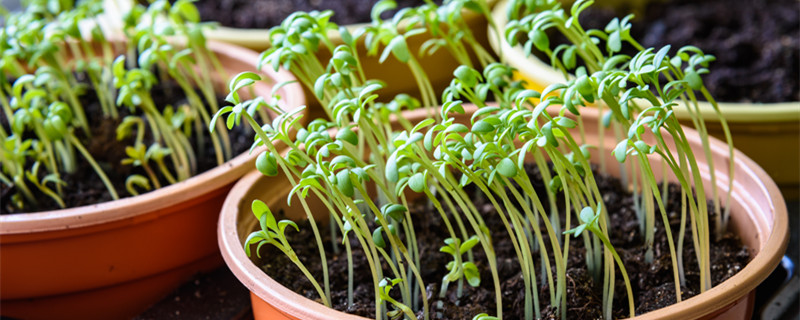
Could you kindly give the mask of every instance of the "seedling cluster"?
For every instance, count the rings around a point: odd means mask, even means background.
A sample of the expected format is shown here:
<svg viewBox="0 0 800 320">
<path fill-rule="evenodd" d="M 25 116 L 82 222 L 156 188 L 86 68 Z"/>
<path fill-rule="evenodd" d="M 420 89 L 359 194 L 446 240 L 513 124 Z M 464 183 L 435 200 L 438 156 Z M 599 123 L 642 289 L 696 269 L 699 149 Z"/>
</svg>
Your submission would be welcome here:
<svg viewBox="0 0 800 320">
<path fill-rule="evenodd" d="M 12 206 L 20 212 L 37 210 L 42 194 L 64 207 L 63 195 L 74 187 L 63 178 L 77 171 L 79 162 L 88 162 L 113 199 L 127 196 L 107 177 L 112 164 L 99 162 L 86 148 L 93 138 L 91 119 L 109 119 L 118 123 L 115 138 L 126 145 L 123 165 L 141 168 L 126 178 L 125 188 L 129 196 L 187 179 L 198 172 L 198 157 L 213 157 L 219 165 L 233 156 L 227 131 L 221 130 L 209 135 L 205 125 L 219 109 L 213 74 L 226 79 L 219 61 L 207 47 L 197 10 L 190 1 L 155 1 L 147 7 L 137 6 L 124 17 L 123 38 L 110 39 L 111 30 L 103 30 L 98 18 L 103 12 L 103 1 L 83 1 L 33 0 L 27 2 L 25 11 L 7 14 L 5 27 L 0 30 L 2 55 L 0 85 L 0 102 L 5 120 L 0 130 L 2 143 L 0 181 L 13 191 Z M 171 94 L 179 101 L 183 95 L 186 102 L 179 105 L 158 105 L 153 95 L 153 87 L 166 82 L 177 83 Z M 203 147 L 207 140 L 213 145 L 214 154 L 208 154 Z M 89 108 L 95 101 L 99 108 Z"/>
<path fill-rule="evenodd" d="M 273 47 L 262 54 L 259 65 L 290 70 L 316 95 L 328 119 L 316 119 L 303 126 L 297 113 L 287 113 L 261 98 L 243 101 L 237 93 L 260 78 L 254 73 L 243 73 L 231 80 L 228 101 L 235 105 L 221 109 L 211 122 L 212 130 L 218 117 L 225 117 L 228 129 L 244 120 L 258 133 L 253 147 L 266 146 L 258 158 L 257 169 L 265 175 L 285 174 L 293 187 L 287 199 L 305 210 L 317 244 L 324 273 L 320 283 L 294 254 L 284 232 L 294 223 L 278 221 L 265 203 L 255 201 L 252 208 L 262 227 L 247 238 L 245 249 L 271 244 L 289 256 L 315 287 L 323 304 L 330 305 L 331 289 L 322 232 L 309 209 L 308 197 L 317 197 L 327 209 L 333 249 L 338 251 L 340 236 L 349 262 L 348 302 L 352 303 L 352 250 L 364 250 L 372 276 L 376 319 L 416 318 L 420 311 L 425 319 L 439 314 L 442 302 L 432 305 L 420 272 L 421 258 L 414 225 L 419 219 L 440 219 L 445 227 L 441 251 L 452 257 L 438 292 L 443 298 L 450 284 L 457 283 L 456 296 L 462 296 L 464 282 L 474 287 L 486 282 L 495 289 L 496 310 L 476 315 L 475 319 L 503 318 L 502 295 L 492 234 L 500 232 L 510 238 L 524 282 L 524 318 L 541 318 L 540 287 L 549 289 L 548 302 L 566 319 L 566 265 L 572 236 L 583 242 L 588 270 L 602 291 L 604 316 L 611 319 L 618 270 L 626 289 L 628 316 L 635 316 L 635 302 L 626 268 L 608 237 L 608 213 L 590 161 L 593 149 L 605 150 L 603 145 L 588 145 L 581 110 L 590 106 L 599 109 L 600 142 L 607 129 L 618 142 L 612 151 L 618 163 L 599 163 L 599 169 L 618 165 L 635 196 L 639 226 L 644 236 L 647 263 L 652 263 L 654 225 L 659 216 L 669 226 L 666 209 L 667 183 L 656 177 L 672 177 L 681 186 L 681 223 L 676 236 L 666 228 L 677 302 L 686 281 L 682 256 L 684 242 L 692 241 L 697 257 L 702 292 L 711 288 L 709 242 L 725 230 L 728 215 L 717 189 L 705 190 L 697 158 L 712 157 L 703 119 L 697 109 L 698 93 L 715 105 L 700 77 L 714 58 L 691 46 L 671 52 L 671 48 L 642 48 L 629 34 L 631 16 L 612 20 L 604 30 L 583 30 L 577 18 L 593 1 L 576 1 L 568 11 L 557 1 L 515 0 L 509 5 L 510 21 L 503 36 L 510 44 L 543 51 L 569 81 L 550 85 L 541 92 L 526 89 L 524 83 L 513 78 L 514 69 L 485 52 L 460 17 L 468 11 L 484 15 L 494 27 L 486 0 L 456 0 L 401 10 L 390 21 L 379 18 L 384 10 L 396 7 L 392 0 L 382 0 L 373 7 L 373 24 L 351 31 L 329 22 L 331 12 L 295 13 L 269 32 Z M 407 64 L 420 91 L 380 100 L 381 81 L 366 79 L 357 48 L 360 40 L 382 61 L 392 57 Z M 437 95 L 418 60 L 436 50 L 446 50 L 460 63 L 449 86 Z M 489 230 L 483 216 L 463 188 L 472 184 L 493 206 L 504 230 Z M 689 109 L 705 148 L 700 153 L 693 150 L 672 109 L 680 106 Z M 419 195 L 427 199 L 439 217 L 421 217 L 408 210 L 410 202 Z M 537 194 L 524 164 L 536 165 L 547 188 L 546 194 Z M 426 107 L 430 117 L 415 124 L 403 117 L 403 111 Z M 272 123 L 259 124 L 252 115 L 264 107 L 280 114 Z M 473 251 L 482 250 L 492 279 L 481 279 Z M 573 42 L 551 48 L 546 31 L 552 28 Z M 410 51 L 407 39 L 424 34 L 430 37 L 418 52 Z M 710 229 L 707 199 L 713 200 L 717 230 Z M 631 45 L 639 52 L 631 57 L 620 53 L 621 45 Z M 322 49 L 333 53 L 329 60 L 320 60 L 315 54 Z M 343 43 L 336 46 L 329 35 L 339 33 Z M 469 121 L 458 120 L 469 109 Z M 655 172 L 655 164 L 660 162 L 663 172 Z M 277 149 L 277 141 L 287 146 L 285 150 Z M 711 166 L 711 185 L 716 185 Z M 360 248 L 351 248 L 351 238 Z M 684 239 L 690 229 L 691 239 Z"/>
</svg>

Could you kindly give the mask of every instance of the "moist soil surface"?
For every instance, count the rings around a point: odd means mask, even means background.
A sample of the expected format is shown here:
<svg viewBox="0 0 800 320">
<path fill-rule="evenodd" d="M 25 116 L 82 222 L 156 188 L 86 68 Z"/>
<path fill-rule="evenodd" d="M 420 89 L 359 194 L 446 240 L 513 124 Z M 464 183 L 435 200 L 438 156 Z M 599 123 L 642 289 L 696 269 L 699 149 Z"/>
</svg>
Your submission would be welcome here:
<svg viewBox="0 0 800 320">
<path fill-rule="evenodd" d="M 656 219 L 653 263 L 645 263 L 645 248 L 635 215 L 632 196 L 623 189 L 617 179 L 596 175 L 605 202 L 608 207 L 610 239 L 626 267 L 632 286 L 637 315 L 675 303 L 676 298 L 669 251 L 661 218 Z M 492 279 L 485 256 L 479 245 L 473 248 L 474 260 L 480 272 L 481 284 L 477 289 L 464 284 L 464 292 L 461 298 L 456 296 L 457 283 L 451 283 L 443 302 L 443 314 L 436 309 L 442 279 L 447 271 L 444 266 L 453 259 L 449 254 L 440 252 L 446 230 L 437 213 L 423 199 L 410 205 L 421 256 L 421 270 L 434 319 L 470 319 L 480 313 L 495 314 L 495 299 Z M 493 207 L 484 196 L 476 195 L 474 190 L 467 190 L 482 214 L 491 232 L 496 253 L 503 300 L 503 316 L 508 319 L 524 319 L 524 285 L 517 257 L 507 233 Z M 334 254 L 330 247 L 325 247 L 331 277 L 332 303 L 335 309 L 371 318 L 375 315 L 371 273 L 358 242 L 351 239 L 354 264 L 354 304 L 347 305 L 347 258 L 342 247 L 339 254 Z M 602 280 L 596 284 L 586 267 L 583 239 L 570 237 L 570 247 L 567 271 L 567 319 L 602 319 Z M 712 280 L 714 286 L 731 277 L 744 267 L 749 260 L 749 252 L 734 235 L 727 234 L 711 244 Z M 317 293 L 295 265 L 284 255 L 271 246 L 264 246 L 261 251 L 265 272 L 281 284 L 310 299 L 321 302 Z M 305 221 L 298 232 L 287 231 L 290 243 L 303 262 L 321 283 L 322 276 L 320 262 L 311 229 Z M 688 287 L 681 287 L 682 298 L 686 299 L 699 293 L 699 275 L 695 253 L 691 240 L 691 231 L 687 230 L 683 253 Z M 540 304 L 543 319 L 559 319 L 558 311 L 549 304 L 549 290 L 546 279 L 537 271 Z M 614 305 L 614 318 L 628 317 L 627 296 L 621 274 L 617 269 Z M 680 220 L 680 193 L 677 186 L 670 186 L 668 207 L 670 226 L 676 236 Z M 528 169 L 538 193 L 543 194 L 544 187 L 535 169 Z M 537 270 L 541 270 L 539 255 L 535 253 Z M 384 265 L 384 275 L 390 275 L 391 271 Z M 326 246 L 330 246 L 329 238 L 324 241 Z M 423 217 L 438 217 L 429 220 Z M 391 293 L 397 295 L 398 288 Z"/>
<path fill-rule="evenodd" d="M 734 102 L 777 102 L 800 101 L 800 13 L 800 2 L 789 0 L 760 1 L 756 0 L 657 0 L 648 2 L 645 8 L 620 7 L 614 10 L 602 7 L 597 3 L 582 13 L 580 20 L 585 29 L 603 29 L 611 19 L 635 12 L 636 18 L 632 23 L 631 35 L 646 48 L 653 47 L 657 50 L 669 43 L 672 47 L 670 53 L 674 54 L 681 46 L 692 45 L 717 58 L 710 66 L 711 73 L 703 76 L 705 84 L 717 101 Z M 558 37 L 552 43 L 566 43 L 566 38 Z M 623 48 L 623 52 L 631 55 L 632 48 Z"/>
<path fill-rule="evenodd" d="M 223 266 L 209 273 L 196 275 L 193 279 L 174 291 L 170 295 L 149 308 L 149 309 L 133 318 L 135 320 L 194 319 L 199 320 L 242 320 L 253 319 L 249 291 L 236 278 L 227 267 Z"/>
<path fill-rule="evenodd" d="M 217 21 L 223 26 L 237 28 L 268 28 L 278 25 L 288 16 L 294 12 L 299 11 L 309 12 L 314 11 L 332 10 L 334 14 L 331 20 L 340 25 L 369 22 L 372 7 L 379 0 L 294 0 L 290 1 L 282 0 L 200 0 L 194 4 L 198 7 L 202 21 Z M 396 0 L 398 8 L 417 6 L 425 3 L 425 0 Z M 394 11 L 389 11 L 383 15 L 394 14 Z"/>
<path fill-rule="evenodd" d="M 134 144 L 134 137 L 120 141 L 116 140 L 116 130 L 123 118 L 129 114 L 128 108 L 118 107 L 119 117 L 115 119 L 103 116 L 99 102 L 92 88 L 79 97 L 85 110 L 91 132 L 91 139 L 76 128 L 76 135 L 108 176 L 120 198 L 132 196 L 125 188 L 126 178 L 133 174 L 147 175 L 142 168 L 121 164 L 121 160 L 127 157 L 125 148 Z M 76 151 L 78 168 L 74 173 L 61 175 L 66 184 L 64 188 L 63 200 L 68 208 L 99 203 L 112 200 L 111 195 L 89 163 Z M 188 103 L 180 87 L 175 82 L 165 81 L 154 85 L 151 94 L 156 106 L 163 107 L 169 105 L 176 107 Z M 197 141 L 195 132 L 190 140 L 197 157 L 197 174 L 204 172 L 217 166 L 215 152 L 208 136 L 207 130 L 204 126 L 203 131 L 207 138 L 201 147 Z M 234 156 L 247 151 L 252 143 L 253 131 L 242 129 L 242 125 L 233 128 L 229 135 Z M 0 215 L 21 212 L 12 205 L 11 197 L 15 194 L 16 190 L 0 183 Z M 39 202 L 36 206 L 29 206 L 22 212 L 35 212 L 61 209 L 56 202 L 33 187 L 31 188 Z M 147 147 L 153 142 L 148 128 L 143 142 Z M 219 107 L 226 105 L 223 97 L 217 97 Z M 159 173 L 161 186 L 169 185 Z M 2 125 L 8 130 L 8 122 L 3 115 Z M 169 158 L 165 156 L 165 162 L 169 163 Z M 41 175 L 46 170 L 39 170 Z M 139 193 L 146 193 L 142 189 Z"/>
</svg>

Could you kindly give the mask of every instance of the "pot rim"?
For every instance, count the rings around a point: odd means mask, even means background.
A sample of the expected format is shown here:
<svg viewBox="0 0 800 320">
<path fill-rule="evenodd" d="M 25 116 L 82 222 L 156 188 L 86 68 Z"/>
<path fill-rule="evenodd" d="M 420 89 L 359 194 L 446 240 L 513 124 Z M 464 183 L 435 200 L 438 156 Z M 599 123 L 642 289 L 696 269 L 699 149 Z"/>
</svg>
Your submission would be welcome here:
<svg viewBox="0 0 800 320">
<path fill-rule="evenodd" d="M 771 207 L 763 209 L 763 213 L 772 213 L 774 220 L 769 231 L 758 227 L 758 238 L 761 244 L 759 251 L 742 270 L 732 277 L 703 293 L 673 305 L 646 313 L 632 319 L 669 319 L 697 317 L 714 312 L 706 306 L 727 306 L 742 298 L 757 287 L 779 263 L 788 245 L 788 215 L 785 203 L 775 183 L 758 164 L 736 149 L 735 160 L 744 170 L 744 175 L 752 178 L 759 185 L 747 187 L 755 188 L 769 200 Z M 367 319 L 329 308 L 305 298 L 278 283 L 267 275 L 247 257 L 241 245 L 237 229 L 238 209 L 242 196 L 254 182 L 264 177 L 257 171 L 253 171 L 241 179 L 233 188 L 224 202 L 218 226 L 218 243 L 224 259 L 229 268 L 242 283 L 257 296 L 286 314 L 301 319 L 327 319 L 335 317 L 342 319 Z M 737 190 L 735 185 L 732 202 L 743 202 L 751 206 L 756 205 L 752 197 Z M 768 219 L 762 215 L 757 217 L 755 212 L 743 212 L 749 221 L 761 221 L 760 225 L 769 227 Z M 727 145 L 711 136 L 711 149 L 720 152 L 727 153 Z M 693 143 L 700 138 L 695 130 L 683 127 Z M 581 113 L 596 114 L 598 110 L 586 107 Z M 424 116 L 426 110 L 418 110 L 419 116 Z M 717 185 L 724 185 L 728 182 L 720 179 Z M 274 199 L 282 196 L 271 194 L 270 198 Z M 405 118 L 414 119 L 414 113 Z M 703 310 L 704 314 L 698 314 L 696 310 Z M 709 173 L 704 171 L 704 181 Z M 770 232 L 765 236 L 764 231 Z"/>
<path fill-rule="evenodd" d="M 790 122 L 794 126 L 800 119 L 800 101 L 789 101 L 791 102 L 767 103 L 718 102 L 719 111 L 725 114 L 725 118 L 728 123 L 765 123 Z M 527 56 L 520 46 L 513 47 L 504 39 L 497 39 L 497 35 L 492 31 L 490 26 L 489 43 L 496 52 L 502 52 L 504 57 L 517 71 L 523 78 L 536 81 L 540 84 L 547 84 L 565 82 L 565 76 L 534 55 Z M 493 18 L 500 30 L 503 35 L 507 21 L 506 12 L 508 0 L 500 0 L 492 12 Z M 719 122 L 719 117 L 711 104 L 700 100 L 698 105 L 700 112 L 705 120 Z M 690 119 L 690 114 L 685 107 L 674 108 L 675 115 L 680 119 Z"/>
<path fill-rule="evenodd" d="M 257 152 L 240 154 L 221 165 L 182 181 L 136 196 L 78 207 L 32 213 L 19 213 L 0 216 L 0 235 L 9 235 L 64 230 L 97 225 L 134 217 L 166 208 L 177 203 L 204 196 L 225 185 L 233 182 L 250 170 L 249 164 L 255 160 Z M 236 60 L 244 62 L 251 61 L 254 69 L 259 55 L 251 50 L 230 44 L 209 40 L 207 44 L 209 49 L 215 52 L 221 60 Z M 281 96 L 282 105 L 295 108 L 305 105 L 305 97 L 300 85 L 295 82 L 281 87 L 286 93 Z M 281 68 L 277 73 L 270 69 L 261 72 L 262 76 L 273 84 L 294 80 L 294 76 L 289 72 Z M 236 74 L 229 74 L 230 78 Z"/>
</svg>

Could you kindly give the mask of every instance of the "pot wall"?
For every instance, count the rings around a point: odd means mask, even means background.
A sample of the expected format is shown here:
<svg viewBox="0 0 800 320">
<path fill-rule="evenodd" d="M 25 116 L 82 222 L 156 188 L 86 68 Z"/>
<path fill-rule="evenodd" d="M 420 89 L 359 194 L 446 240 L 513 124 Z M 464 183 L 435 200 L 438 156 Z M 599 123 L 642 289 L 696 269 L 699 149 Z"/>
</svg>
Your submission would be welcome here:
<svg viewBox="0 0 800 320">
<path fill-rule="evenodd" d="M 0 216 L 0 271 L 0 294 L 3 316 L 28 319 L 102 319 L 129 318 L 141 312 L 199 272 L 209 271 L 221 265 L 220 253 L 214 243 L 216 223 L 221 205 L 234 182 L 253 167 L 257 153 L 241 155 L 218 167 L 184 181 L 138 196 L 83 207 L 36 213 Z M 242 71 L 254 70 L 258 55 L 250 50 L 226 44 L 209 42 L 209 46 L 215 51 L 231 77 Z M 298 83 L 281 87 L 282 104 L 289 110 L 305 103 Z M 287 71 L 263 73 L 276 83 L 295 79 Z M 255 92 L 269 98 L 272 86 L 260 82 Z"/>
<path fill-rule="evenodd" d="M 750 249 L 754 258 L 744 269 L 730 279 L 702 294 L 675 305 L 645 314 L 635 319 L 750 319 L 755 287 L 767 277 L 779 262 L 786 248 L 788 240 L 788 219 L 785 204 L 775 184 L 757 164 L 737 150 L 736 155 L 731 222 L 730 227 Z M 257 259 L 251 259 L 246 256 L 242 247 L 247 235 L 259 227 L 250 209 L 251 200 L 260 199 L 270 205 L 273 210 L 286 207 L 285 194 L 271 193 L 267 187 L 279 185 L 286 190 L 292 189 L 284 177 L 266 177 L 257 172 L 251 172 L 234 187 L 223 206 L 218 229 L 218 242 L 227 265 L 237 277 L 252 293 L 254 314 L 259 319 L 365 319 L 326 308 L 320 304 L 304 298 L 279 284 L 260 270 Z M 724 190 L 727 185 L 727 171 L 718 169 L 727 167 L 727 147 L 719 140 L 713 140 L 712 149 L 716 163 L 717 189 Z M 596 133 L 597 113 L 595 109 L 587 108 L 582 110 L 587 134 Z M 593 159 L 604 156 L 608 164 L 617 163 L 610 152 L 616 144 L 609 133 L 606 137 L 605 150 L 601 153 L 593 153 Z M 695 137 L 691 142 L 696 151 L 702 150 L 696 133 L 687 128 L 687 135 Z M 301 210 L 286 210 L 287 217 L 303 219 Z M 411 122 L 420 120 L 425 116 L 423 112 L 414 114 L 409 113 L 408 118 Z M 618 166 L 608 165 L 609 173 L 619 175 Z M 706 163 L 699 163 L 701 170 L 706 170 L 704 181 L 709 184 Z M 653 161 L 654 172 L 660 172 L 660 161 Z M 590 135 L 588 143 L 597 142 L 597 137 Z M 473 107 L 467 110 L 467 116 L 475 111 Z M 468 118 L 464 116 L 461 121 L 467 122 Z M 314 209 L 314 213 L 326 212 Z"/>
</svg>

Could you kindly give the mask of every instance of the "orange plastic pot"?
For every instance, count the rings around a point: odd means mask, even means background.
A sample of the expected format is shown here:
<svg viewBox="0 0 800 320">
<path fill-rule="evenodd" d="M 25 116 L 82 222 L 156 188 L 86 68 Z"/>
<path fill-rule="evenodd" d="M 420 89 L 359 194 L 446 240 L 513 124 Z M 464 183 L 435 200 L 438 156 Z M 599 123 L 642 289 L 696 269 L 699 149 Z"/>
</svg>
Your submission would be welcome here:
<svg viewBox="0 0 800 320">
<path fill-rule="evenodd" d="M 674 305 L 636 317 L 636 319 L 750 319 L 754 300 L 754 290 L 776 267 L 785 251 L 788 241 L 788 218 L 785 204 L 775 184 L 756 163 L 737 151 L 735 157 L 735 174 L 730 227 L 750 249 L 753 258 L 748 265 L 733 277 L 706 292 Z M 251 292 L 253 311 L 256 319 L 365 319 L 327 308 L 323 305 L 303 297 L 284 287 L 267 275 L 259 268 L 261 261 L 247 256 L 242 248 L 248 234 L 259 228 L 259 224 L 251 212 L 250 205 L 255 198 L 267 203 L 274 210 L 283 209 L 288 218 L 304 219 L 303 210 L 286 207 L 286 197 L 291 187 L 285 177 L 266 177 L 257 172 L 251 172 L 240 180 L 231 191 L 223 206 L 218 229 L 218 241 L 225 262 L 235 275 Z M 725 190 L 729 177 L 724 169 L 728 162 L 727 145 L 713 138 L 711 149 L 714 155 L 718 190 Z M 588 108 L 582 110 L 588 143 L 598 145 L 596 126 L 597 110 Z M 606 134 L 603 151 L 592 154 L 592 159 L 606 157 L 606 163 L 612 163 L 616 161 L 610 152 L 616 144 L 611 134 Z M 695 131 L 686 129 L 692 147 L 697 153 L 702 150 L 700 139 Z M 410 121 L 415 122 L 425 118 L 425 111 L 406 113 Z M 314 209 L 310 202 L 318 222 L 327 214 L 325 208 Z M 705 169 L 704 182 L 709 185 L 708 166 L 701 158 L 701 171 Z M 472 106 L 460 120 L 465 123 L 469 121 L 469 115 L 476 110 Z M 608 166 L 610 174 L 619 176 L 618 166 Z M 653 172 L 660 172 L 661 162 L 653 160 Z M 273 192 L 275 186 L 279 186 L 284 192 Z"/>
<path fill-rule="evenodd" d="M 25 319 L 104 319 L 129 318 L 141 312 L 197 273 L 211 270 L 222 264 L 215 240 L 216 223 L 223 200 L 236 180 L 252 169 L 257 153 L 240 155 L 218 167 L 181 182 L 138 196 L 87 206 L 53 211 L 0 216 L 0 312 L 4 316 Z M 217 54 L 229 76 L 255 68 L 257 54 L 250 50 L 228 44 L 209 42 L 209 47 Z M 304 104 L 304 97 L 298 84 L 292 84 L 280 88 L 284 108 L 295 108 Z M 270 96 L 273 84 L 295 79 L 289 72 L 264 72 L 270 84 L 260 82 L 255 90 L 262 96 Z M 227 79 L 219 79 L 221 84 L 227 83 Z"/>
<path fill-rule="evenodd" d="M 794 199 L 800 197 L 800 141 L 800 101 L 778 103 L 734 103 L 722 102 L 717 105 L 728 123 L 735 147 L 754 160 L 770 175 L 782 190 L 785 198 Z M 509 64 L 517 69 L 516 78 L 527 81 L 529 88 L 540 91 L 552 83 L 562 83 L 566 81 L 563 74 L 533 55 L 527 57 L 521 46 L 512 47 L 505 39 L 497 39 L 490 34 L 491 44 L 496 52 L 500 52 Z M 724 141 L 725 138 L 721 123 L 712 105 L 706 102 L 700 102 L 699 110 L 706 122 L 709 134 Z M 508 20 L 506 14 L 508 1 L 501 1 L 494 7 L 493 16 L 499 28 L 504 29 Z M 682 105 L 674 110 L 678 118 L 686 125 L 691 125 L 690 113 Z"/>
</svg>

